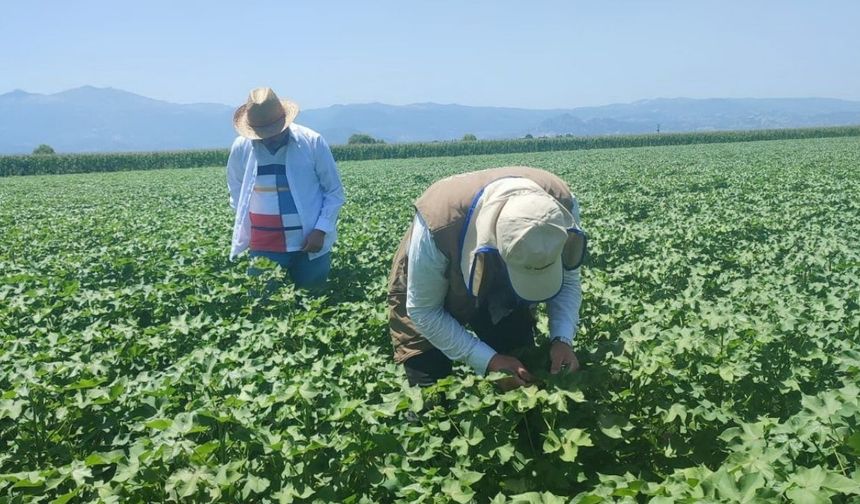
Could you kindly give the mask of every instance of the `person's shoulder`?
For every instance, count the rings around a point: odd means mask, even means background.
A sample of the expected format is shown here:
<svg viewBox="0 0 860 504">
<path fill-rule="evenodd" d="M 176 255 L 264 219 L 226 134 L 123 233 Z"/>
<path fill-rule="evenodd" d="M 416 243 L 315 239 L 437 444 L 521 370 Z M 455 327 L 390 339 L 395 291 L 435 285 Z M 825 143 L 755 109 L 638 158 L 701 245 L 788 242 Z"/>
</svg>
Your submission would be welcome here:
<svg viewBox="0 0 860 504">
<path fill-rule="evenodd" d="M 306 140 L 311 143 L 315 143 L 322 138 L 321 134 L 316 131 L 312 129 L 297 123 L 291 123 L 290 128 L 293 133 L 295 137 Z"/>
<path fill-rule="evenodd" d="M 248 148 L 251 144 L 251 140 L 242 136 L 237 136 L 234 140 L 231 146 L 231 150 L 243 149 Z"/>
</svg>

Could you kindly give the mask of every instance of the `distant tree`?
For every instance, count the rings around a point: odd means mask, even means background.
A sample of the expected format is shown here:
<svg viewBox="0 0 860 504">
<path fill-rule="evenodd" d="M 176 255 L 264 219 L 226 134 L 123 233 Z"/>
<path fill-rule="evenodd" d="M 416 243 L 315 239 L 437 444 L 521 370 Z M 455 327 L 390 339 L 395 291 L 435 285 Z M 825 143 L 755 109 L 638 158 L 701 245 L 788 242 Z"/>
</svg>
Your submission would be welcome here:
<svg viewBox="0 0 860 504">
<path fill-rule="evenodd" d="M 33 150 L 32 155 L 51 155 L 55 154 L 54 149 L 50 146 L 46 144 L 41 144 Z"/>
<path fill-rule="evenodd" d="M 526 134 L 524 138 L 527 139 L 532 139 L 534 138 L 532 134 L 528 133 L 530 134 Z"/>
<path fill-rule="evenodd" d="M 477 141 L 477 137 L 473 134 L 469 133 L 467 134 L 466 134 L 462 137 L 462 141 Z"/>
<path fill-rule="evenodd" d="M 348 144 L 381 144 L 385 143 L 384 140 L 376 139 L 371 136 L 367 134 L 361 133 L 357 133 L 350 136 L 348 140 Z"/>
</svg>

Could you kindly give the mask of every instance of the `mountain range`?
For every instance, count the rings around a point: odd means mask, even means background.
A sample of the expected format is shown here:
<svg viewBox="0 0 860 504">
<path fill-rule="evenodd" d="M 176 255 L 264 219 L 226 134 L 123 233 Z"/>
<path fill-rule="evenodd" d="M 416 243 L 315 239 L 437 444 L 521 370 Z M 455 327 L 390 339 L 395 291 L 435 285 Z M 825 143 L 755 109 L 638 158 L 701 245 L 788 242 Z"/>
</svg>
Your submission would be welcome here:
<svg viewBox="0 0 860 504">
<path fill-rule="evenodd" d="M 362 132 L 389 142 L 441 141 L 458 139 L 469 132 L 481 139 L 515 138 L 530 134 L 534 136 L 632 134 L 660 131 L 667 132 L 803 127 L 860 124 L 860 102 L 825 98 L 715 99 L 662 98 L 604 106 L 540 110 L 427 103 L 397 106 L 378 103 L 341 105 L 302 111 L 296 121 L 322 133 L 331 144 L 346 143 L 350 135 Z M 59 152 L 143 151 L 228 147 L 235 136 L 232 126 L 233 106 L 211 103 L 177 104 L 145 97 L 117 89 L 86 86 L 52 94 L 36 94 L 18 90 L 0 95 L 0 154 L 30 153 L 36 145 L 47 143 Z"/>
</svg>

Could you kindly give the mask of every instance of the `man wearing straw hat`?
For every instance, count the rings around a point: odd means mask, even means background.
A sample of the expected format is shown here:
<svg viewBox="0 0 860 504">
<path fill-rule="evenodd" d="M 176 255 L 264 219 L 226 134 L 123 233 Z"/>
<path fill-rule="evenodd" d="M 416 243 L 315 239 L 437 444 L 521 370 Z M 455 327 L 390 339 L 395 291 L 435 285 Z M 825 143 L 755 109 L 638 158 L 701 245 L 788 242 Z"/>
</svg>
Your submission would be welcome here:
<svg viewBox="0 0 860 504">
<path fill-rule="evenodd" d="M 549 319 L 551 372 L 574 371 L 580 366 L 571 347 L 578 323 L 581 298 L 579 267 L 585 255 L 586 236 L 579 226 L 578 204 L 565 183 L 558 177 L 540 169 L 525 167 L 506 167 L 480 171 L 446 178 L 431 185 L 415 203 L 416 215 L 395 256 L 389 282 L 389 318 L 395 361 L 403 364 L 411 385 L 427 386 L 452 373 L 452 361 L 463 361 L 480 374 L 499 370 L 511 375 L 498 383 L 505 390 L 532 383 L 533 376 L 518 359 L 508 354 L 513 350 L 534 345 L 535 322 L 533 312 L 534 304 L 546 301 Z"/>
<path fill-rule="evenodd" d="M 267 257 L 286 269 L 297 286 L 318 291 L 325 283 L 330 269 L 330 251 L 336 239 L 336 224 L 339 211 L 344 202 L 344 195 L 337 167 L 327 143 L 317 132 L 293 122 L 300 109 L 293 101 L 279 99 L 271 88 L 257 88 L 250 92 L 247 102 L 234 112 L 234 126 L 239 135 L 232 145 L 227 166 L 227 178 L 231 207 L 236 211 L 230 257 L 234 258 L 248 248 L 252 257 Z"/>
</svg>

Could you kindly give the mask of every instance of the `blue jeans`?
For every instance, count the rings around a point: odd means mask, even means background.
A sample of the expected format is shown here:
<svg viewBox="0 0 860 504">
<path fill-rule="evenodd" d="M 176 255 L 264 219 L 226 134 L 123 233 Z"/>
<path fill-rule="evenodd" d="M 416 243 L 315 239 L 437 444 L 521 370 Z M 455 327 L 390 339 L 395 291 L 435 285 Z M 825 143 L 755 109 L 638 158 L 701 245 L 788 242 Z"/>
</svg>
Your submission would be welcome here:
<svg viewBox="0 0 860 504">
<path fill-rule="evenodd" d="M 286 269 L 296 286 L 302 288 L 314 291 L 322 290 L 325 286 L 331 267 L 331 252 L 310 261 L 306 252 L 288 252 L 284 253 L 272 252 L 250 251 L 250 257 L 265 257 L 279 264 L 281 268 Z M 252 266 L 248 270 L 248 275 L 258 276 L 260 271 Z"/>
</svg>

